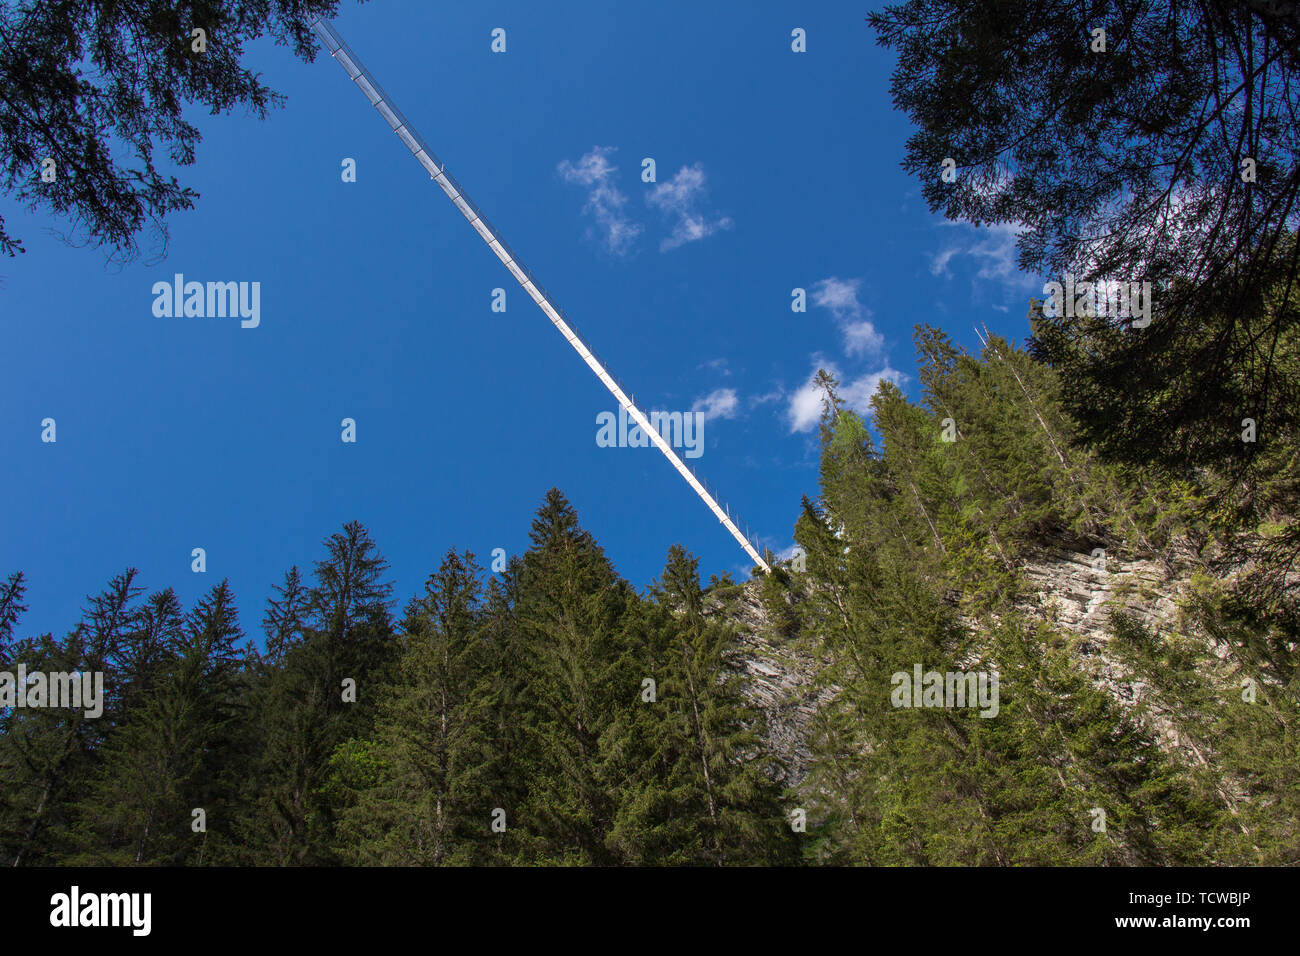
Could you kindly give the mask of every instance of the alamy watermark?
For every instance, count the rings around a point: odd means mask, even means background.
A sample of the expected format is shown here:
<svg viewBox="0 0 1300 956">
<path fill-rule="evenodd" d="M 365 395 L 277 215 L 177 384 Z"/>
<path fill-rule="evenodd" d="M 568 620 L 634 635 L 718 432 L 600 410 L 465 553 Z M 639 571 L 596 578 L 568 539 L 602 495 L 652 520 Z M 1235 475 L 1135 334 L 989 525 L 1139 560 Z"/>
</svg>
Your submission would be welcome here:
<svg viewBox="0 0 1300 956">
<path fill-rule="evenodd" d="M 995 718 L 999 711 L 999 672 L 922 672 L 922 664 L 914 664 L 913 672 L 897 671 L 891 677 L 891 703 L 896 708 L 939 708 L 978 707 L 982 718 Z"/>
<path fill-rule="evenodd" d="M 1113 280 L 1077 281 L 1073 275 L 1065 273 L 1064 283 L 1052 281 L 1045 284 L 1043 290 L 1046 297 L 1043 306 L 1044 314 L 1050 317 L 1093 317 L 1106 316 L 1132 319 L 1131 325 L 1135 328 L 1144 328 L 1151 323 L 1152 285 L 1150 281 L 1136 282 L 1125 282 Z"/>
<path fill-rule="evenodd" d="M 703 430 L 705 415 L 704 411 L 671 412 L 663 411 L 651 411 L 648 417 L 650 426 L 671 446 L 686 449 L 684 458 L 700 458 L 703 452 Z M 595 419 L 598 427 L 596 438 L 597 447 L 650 447 L 652 439 L 628 413 L 626 408 L 620 408 L 618 414 L 608 411 L 600 412 Z"/>
<path fill-rule="evenodd" d="M 173 282 L 160 281 L 153 284 L 152 293 L 155 297 L 152 314 L 157 317 L 240 317 L 242 328 L 256 328 L 260 323 L 260 281 L 212 282 L 185 281 L 182 273 L 174 274 Z"/>
<path fill-rule="evenodd" d="M 28 672 L 25 664 L 19 663 L 16 672 L 0 671 L 0 707 L 25 708 L 62 708 L 83 709 L 85 718 L 98 719 L 103 713 L 103 672 Z"/>
<path fill-rule="evenodd" d="M 73 885 L 68 893 L 57 893 L 51 896 L 50 926 L 58 928 L 99 927 L 129 927 L 135 937 L 148 936 L 151 931 L 151 892 L 100 893 L 82 892 L 79 886 Z"/>
</svg>

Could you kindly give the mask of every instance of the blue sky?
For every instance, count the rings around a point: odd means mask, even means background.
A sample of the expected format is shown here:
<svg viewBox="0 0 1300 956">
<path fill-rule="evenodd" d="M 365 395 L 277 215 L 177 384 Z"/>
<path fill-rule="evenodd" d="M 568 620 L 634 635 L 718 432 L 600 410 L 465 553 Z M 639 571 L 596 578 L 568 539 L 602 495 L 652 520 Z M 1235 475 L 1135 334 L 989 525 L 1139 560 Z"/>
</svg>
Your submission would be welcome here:
<svg viewBox="0 0 1300 956">
<path fill-rule="evenodd" d="M 267 41 L 249 47 L 246 62 L 289 101 L 266 120 L 192 113 L 203 134 L 196 164 L 178 175 L 202 194 L 194 211 L 172 216 L 165 260 L 110 266 L 104 251 L 67 246 L 48 233 L 56 223 L 5 204 L 3 214 L 29 253 L 0 263 L 0 448 L 0 572 L 26 571 L 29 609 L 19 632 L 65 631 L 112 574 L 133 565 L 149 591 L 171 584 L 186 603 L 229 576 L 251 636 L 271 587 L 292 563 L 309 569 L 327 535 L 352 518 L 367 524 L 389 562 L 400 602 L 416 591 L 449 546 L 471 549 L 486 567 L 495 548 L 524 551 L 530 519 L 550 486 L 562 488 L 622 574 L 640 588 L 660 572 L 668 547 L 679 542 L 701 558 L 701 572 L 744 576 L 751 562 L 655 448 L 598 447 L 596 416 L 615 402 L 327 54 L 308 66 Z M 971 347 L 974 322 L 1020 340 L 1035 282 L 1016 271 L 1011 232 L 944 223 L 898 166 L 909 127 L 887 96 L 893 54 L 877 47 L 858 3 L 624 4 L 567 1 L 545 7 L 526 3 L 344 5 L 334 25 L 643 408 L 705 412 L 703 455 L 692 463 L 766 547 L 787 550 L 802 494 L 817 494 L 816 399 L 803 387 L 819 365 L 835 369 L 851 402 L 863 407 L 881 375 L 916 393 L 911 326 L 930 321 Z M 260 325 L 243 329 L 238 318 L 155 317 L 153 285 L 178 273 L 190 280 L 259 282 Z M 192 548 L 206 549 L 207 573 L 191 572 Z M 807 312 L 791 312 L 792 289 L 807 289 Z M 57 442 L 42 443 L 42 419 L 56 419 Z M 792 29 L 806 30 L 807 53 L 791 51 Z M 657 183 L 642 183 L 643 158 L 655 159 Z M 491 52 L 491 31 L 506 30 L 506 53 Z M 356 420 L 356 443 L 341 441 L 343 418 Z M 492 312 L 492 289 L 506 289 L 506 312 Z M 357 182 L 342 182 L 343 159 L 356 160 Z"/>
</svg>

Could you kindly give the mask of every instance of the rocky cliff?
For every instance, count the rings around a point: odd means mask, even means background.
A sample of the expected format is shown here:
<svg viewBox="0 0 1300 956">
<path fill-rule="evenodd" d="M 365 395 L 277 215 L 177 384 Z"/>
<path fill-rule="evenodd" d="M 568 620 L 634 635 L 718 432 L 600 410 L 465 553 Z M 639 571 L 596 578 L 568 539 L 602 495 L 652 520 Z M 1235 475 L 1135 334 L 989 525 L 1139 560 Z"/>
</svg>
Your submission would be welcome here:
<svg viewBox="0 0 1300 956">
<path fill-rule="evenodd" d="M 1141 700 L 1144 691 L 1109 647 L 1108 616 L 1113 609 L 1123 608 L 1146 626 L 1161 628 L 1181 625 L 1180 607 L 1195 560 L 1189 549 L 1177 552 L 1171 560 L 1126 560 L 1064 550 L 1040 550 L 1027 555 L 1022 566 L 1023 596 L 1017 607 L 1079 638 L 1079 666 L 1127 708 Z M 775 628 L 759 595 L 758 581 L 747 582 L 729 602 L 728 614 L 740 632 L 739 670 L 746 676 L 747 694 L 766 717 L 768 742 L 784 764 L 782 784 L 797 788 L 806 776 L 809 758 L 807 739 L 810 722 L 820 702 L 835 693 L 833 688 L 818 689 L 815 685 L 817 662 L 809 648 L 809 635 L 785 636 Z M 1179 745 L 1170 727 L 1158 717 L 1148 717 L 1168 747 Z"/>
</svg>

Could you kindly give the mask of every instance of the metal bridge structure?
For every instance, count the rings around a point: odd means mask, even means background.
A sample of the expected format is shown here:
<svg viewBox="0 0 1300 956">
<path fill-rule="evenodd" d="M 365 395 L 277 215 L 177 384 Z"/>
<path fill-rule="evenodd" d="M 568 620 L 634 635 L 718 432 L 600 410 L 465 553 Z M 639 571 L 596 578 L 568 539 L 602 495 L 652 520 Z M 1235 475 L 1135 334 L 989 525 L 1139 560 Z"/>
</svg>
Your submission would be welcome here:
<svg viewBox="0 0 1300 956">
<path fill-rule="evenodd" d="M 311 26 L 323 44 L 415 158 L 461 213 L 481 238 L 643 432 L 663 454 L 749 556 L 766 573 L 770 567 L 716 496 L 673 449 L 608 369 L 607 365 L 587 344 L 561 310 L 464 192 L 460 185 L 392 101 L 332 26 L 318 17 Z"/>
</svg>

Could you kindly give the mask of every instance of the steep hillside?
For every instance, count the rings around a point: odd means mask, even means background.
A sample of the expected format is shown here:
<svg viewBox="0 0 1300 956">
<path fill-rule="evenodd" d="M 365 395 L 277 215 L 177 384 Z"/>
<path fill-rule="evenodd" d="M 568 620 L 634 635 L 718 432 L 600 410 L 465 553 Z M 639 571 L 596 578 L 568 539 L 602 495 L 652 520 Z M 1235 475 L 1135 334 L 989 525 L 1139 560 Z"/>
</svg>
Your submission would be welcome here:
<svg viewBox="0 0 1300 956">
<path fill-rule="evenodd" d="M 868 420 L 847 407 L 826 375 L 819 496 L 805 503 L 794 530 L 800 553 L 740 591 L 718 588 L 713 598 L 742 634 L 738 667 L 747 675 L 749 700 L 766 718 L 769 746 L 782 761 L 789 798 L 808 813 L 813 861 L 880 864 L 1124 864 L 1300 862 L 1300 763 L 1295 559 L 1294 458 L 1274 444 L 1226 469 L 1134 469 L 1105 461 L 1076 437 L 1054 373 L 1008 342 L 990 336 L 980 356 L 959 351 L 938 329 L 916 330 L 924 401 L 916 405 L 888 382 L 873 396 Z"/>
<path fill-rule="evenodd" d="M 1122 705 L 1135 705 L 1148 689 L 1119 654 L 1108 651 L 1112 639 L 1109 614 L 1115 609 L 1125 610 L 1149 629 L 1179 628 L 1186 614 L 1179 600 L 1186 601 L 1193 567 L 1199 567 L 1187 552 L 1175 568 L 1153 559 L 1109 560 L 1106 572 L 1097 571 L 1091 553 L 1041 550 L 1025 561 L 1020 570 L 1028 592 L 1017 608 L 1077 637 L 1077 665 Z M 738 670 L 745 676 L 745 694 L 766 723 L 765 738 L 781 762 L 780 782 L 797 790 L 806 778 L 810 756 L 808 736 L 816 709 L 831 699 L 837 688 L 819 685 L 817 659 L 809 649 L 817 644 L 816 633 L 783 634 L 764 604 L 761 581 L 749 581 L 725 604 L 727 619 L 738 631 Z M 1176 738 L 1169 721 L 1156 717 L 1151 720 L 1170 747 Z M 803 597 L 797 588 L 791 591 L 790 606 Z M 961 623 L 974 630 L 980 622 L 966 617 Z"/>
</svg>

